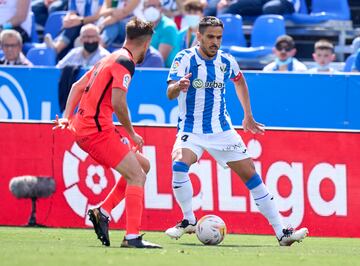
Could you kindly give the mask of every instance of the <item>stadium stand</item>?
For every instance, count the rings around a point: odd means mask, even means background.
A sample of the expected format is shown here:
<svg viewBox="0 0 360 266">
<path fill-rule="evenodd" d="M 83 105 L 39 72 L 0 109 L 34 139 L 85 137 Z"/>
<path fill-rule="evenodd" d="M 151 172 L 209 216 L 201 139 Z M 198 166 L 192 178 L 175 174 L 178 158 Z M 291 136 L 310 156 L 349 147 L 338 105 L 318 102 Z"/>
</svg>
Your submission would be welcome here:
<svg viewBox="0 0 360 266">
<path fill-rule="evenodd" d="M 344 72 L 351 72 L 352 70 L 353 65 L 356 57 L 356 54 L 353 54 L 351 55 L 346 59 L 345 64 L 343 71 Z"/>
<path fill-rule="evenodd" d="M 277 38 L 278 37 L 286 33 L 285 26 L 284 18 L 279 15 L 262 15 L 257 18 L 252 29 L 251 36 L 250 47 L 240 47 L 232 46 L 229 51 L 236 59 L 242 62 L 242 67 L 248 66 L 251 67 L 254 65 L 258 65 L 261 58 L 267 57 L 272 54 L 272 49 L 274 45 Z M 272 59 L 269 59 L 265 62 L 268 62 Z"/>
<path fill-rule="evenodd" d="M 55 38 L 61 32 L 62 28 L 62 20 L 65 15 L 66 15 L 67 11 L 57 11 L 50 14 L 45 24 L 44 31 L 44 35 L 48 33 L 50 34 L 52 38 Z"/>
<path fill-rule="evenodd" d="M 36 47 L 32 47 L 28 52 L 26 56 L 34 65 L 39 66 L 55 66 L 56 64 L 56 54 L 54 50 L 50 48 Z"/>
<path fill-rule="evenodd" d="M 222 43 L 222 47 L 221 47 L 224 51 L 228 52 L 231 46 L 236 46 L 245 47 L 247 46 L 246 41 L 244 34 L 242 30 L 243 24 L 242 18 L 240 15 L 224 14 L 225 15 L 220 15 L 219 18 L 224 24 L 224 30 Z"/>
</svg>

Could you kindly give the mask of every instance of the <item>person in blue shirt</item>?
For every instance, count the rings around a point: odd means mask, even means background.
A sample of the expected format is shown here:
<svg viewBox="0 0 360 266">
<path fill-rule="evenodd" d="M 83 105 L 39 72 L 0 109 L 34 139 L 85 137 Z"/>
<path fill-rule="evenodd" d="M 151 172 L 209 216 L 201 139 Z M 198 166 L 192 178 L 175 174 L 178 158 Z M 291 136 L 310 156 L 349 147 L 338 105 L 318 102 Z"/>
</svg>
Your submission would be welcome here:
<svg viewBox="0 0 360 266">
<path fill-rule="evenodd" d="M 182 20 L 182 28 L 179 32 L 178 37 L 179 46 L 181 50 L 197 45 L 196 33 L 200 21 L 203 16 L 204 6 L 201 0 L 187 0 L 184 4 L 184 14 Z"/>
<path fill-rule="evenodd" d="M 63 19 L 63 30 L 54 42 L 50 34 L 46 34 L 44 40 L 47 46 L 54 49 L 59 55 L 60 60 L 73 46 L 75 39 L 79 36 L 80 32 L 82 26 L 89 23 L 95 23 L 99 19 L 100 15 L 100 11 L 102 7 L 104 0 L 69 0 L 69 9 L 67 14 Z"/>
<path fill-rule="evenodd" d="M 360 50 L 359 48 L 356 54 L 355 61 L 354 59 L 354 64 L 352 68 L 352 72 L 360 72 Z"/>
<path fill-rule="evenodd" d="M 259 210 L 267 219 L 274 229 L 277 238 L 281 246 L 288 246 L 305 238 L 308 232 L 307 227 L 296 230 L 285 227 L 274 201 L 274 197 L 270 194 L 262 179 L 257 173 L 253 162 L 242 139 L 232 126 L 226 107 L 225 98 L 225 85 L 227 81 L 232 80 L 237 94 L 244 111 L 243 129 L 248 132 L 264 134 L 264 126 L 253 119 L 248 89 L 245 79 L 235 59 L 230 55 L 220 50 L 224 24 L 218 18 L 208 16 L 203 18 L 200 22 L 197 34 L 199 45 L 179 52 L 176 56 L 169 72 L 167 95 L 169 99 L 177 98 L 179 105 L 178 132 L 172 154 L 173 166 L 172 164 L 173 177 L 172 184 L 175 197 L 182 210 L 183 218 L 181 222 L 170 228 L 165 232 L 169 237 L 177 239 L 186 233 L 194 233 L 197 221 L 192 206 L 193 189 L 189 175 L 189 167 L 199 160 L 205 150 L 215 158 L 217 162 L 225 168 L 229 167 L 239 176 L 251 193 Z"/>
</svg>

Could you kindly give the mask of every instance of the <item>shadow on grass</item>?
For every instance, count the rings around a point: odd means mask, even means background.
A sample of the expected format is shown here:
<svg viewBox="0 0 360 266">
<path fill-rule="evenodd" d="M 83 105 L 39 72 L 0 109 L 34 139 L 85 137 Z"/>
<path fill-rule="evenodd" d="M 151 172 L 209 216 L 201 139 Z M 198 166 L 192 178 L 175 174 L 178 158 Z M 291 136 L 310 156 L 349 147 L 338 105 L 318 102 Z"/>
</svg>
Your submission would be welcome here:
<svg viewBox="0 0 360 266">
<path fill-rule="evenodd" d="M 186 246 L 197 247 L 213 247 L 215 248 L 228 247 L 232 248 L 231 247 L 235 248 L 239 247 L 240 248 L 254 248 L 263 247 L 267 247 L 271 248 L 275 246 L 273 245 L 243 245 L 229 244 L 211 245 L 206 245 L 195 243 L 176 243 L 177 246 L 178 245 Z M 173 243 L 174 244 L 175 246 L 175 243 Z"/>
</svg>

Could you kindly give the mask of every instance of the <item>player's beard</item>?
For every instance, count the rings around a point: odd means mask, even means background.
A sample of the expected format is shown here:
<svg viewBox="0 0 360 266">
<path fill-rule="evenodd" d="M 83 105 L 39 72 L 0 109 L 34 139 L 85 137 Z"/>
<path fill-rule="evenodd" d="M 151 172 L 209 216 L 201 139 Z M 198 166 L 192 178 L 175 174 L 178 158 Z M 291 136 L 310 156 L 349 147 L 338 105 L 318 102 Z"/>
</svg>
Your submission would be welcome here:
<svg viewBox="0 0 360 266">
<path fill-rule="evenodd" d="M 144 53 L 143 51 L 141 55 L 140 53 L 140 56 L 137 62 L 137 64 L 141 64 L 144 60 L 145 58 L 146 50 Z"/>
<path fill-rule="evenodd" d="M 204 46 L 202 47 L 201 48 L 204 54 L 210 58 L 214 57 L 216 54 L 219 48 L 218 47 L 213 45 L 214 46 L 208 47 L 210 48 L 215 47 L 213 48 L 217 48 L 216 49 L 215 53 L 211 53 L 210 50 L 211 49 L 206 49 Z"/>
</svg>

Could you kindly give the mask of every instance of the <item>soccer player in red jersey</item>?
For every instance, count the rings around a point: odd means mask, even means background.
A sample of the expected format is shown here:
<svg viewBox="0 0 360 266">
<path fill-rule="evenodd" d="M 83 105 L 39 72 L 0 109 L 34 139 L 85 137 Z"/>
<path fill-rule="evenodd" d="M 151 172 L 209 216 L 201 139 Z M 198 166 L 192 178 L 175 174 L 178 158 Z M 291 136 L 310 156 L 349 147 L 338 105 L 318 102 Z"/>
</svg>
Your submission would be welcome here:
<svg viewBox="0 0 360 266">
<path fill-rule="evenodd" d="M 135 64 L 142 62 L 149 46 L 153 32 L 153 24 L 134 18 L 126 24 L 126 39 L 122 48 L 101 60 L 78 81 L 72 86 L 62 119 L 56 118 L 54 128 L 68 128 L 73 132 L 78 145 L 99 163 L 105 166 L 114 168 L 125 177 L 126 183 L 122 177 L 99 208 L 89 210 L 88 215 L 94 226 L 95 232 L 103 245 L 110 246 L 108 231 L 109 215 L 112 209 L 125 197 L 126 221 L 126 234 L 120 247 L 151 248 L 162 248 L 158 245 L 143 240 L 139 232 L 143 208 L 144 186 L 146 175 L 149 169 L 149 161 L 139 153 L 133 151 L 117 131 L 114 126 L 112 117 L 113 111 L 134 143 L 137 150 L 142 148 L 144 142 L 142 137 L 136 133 L 129 118 L 126 96 L 135 68 Z M 73 116 L 76 106 L 78 106 L 78 112 Z"/>
</svg>

